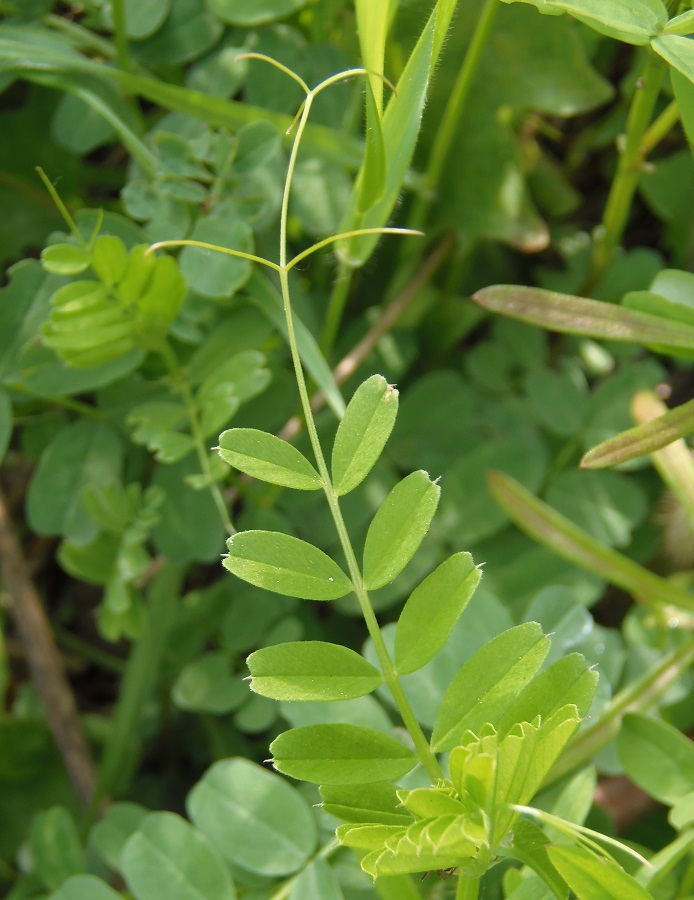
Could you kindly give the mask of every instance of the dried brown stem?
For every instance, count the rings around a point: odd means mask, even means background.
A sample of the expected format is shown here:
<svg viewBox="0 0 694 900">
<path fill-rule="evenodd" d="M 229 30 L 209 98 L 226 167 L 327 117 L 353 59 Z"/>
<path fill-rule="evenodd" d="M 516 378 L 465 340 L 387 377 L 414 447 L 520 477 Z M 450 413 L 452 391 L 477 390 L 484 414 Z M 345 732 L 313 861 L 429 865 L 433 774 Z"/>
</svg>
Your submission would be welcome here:
<svg viewBox="0 0 694 900">
<path fill-rule="evenodd" d="M 77 705 L 64 671 L 63 663 L 52 633 L 51 627 L 16 537 L 4 495 L 0 489 L 0 578 L 12 601 L 11 609 L 30 669 L 33 681 L 44 705 L 50 728 L 76 792 L 84 806 L 88 804 L 95 785 L 95 767 L 79 722 Z"/>
</svg>

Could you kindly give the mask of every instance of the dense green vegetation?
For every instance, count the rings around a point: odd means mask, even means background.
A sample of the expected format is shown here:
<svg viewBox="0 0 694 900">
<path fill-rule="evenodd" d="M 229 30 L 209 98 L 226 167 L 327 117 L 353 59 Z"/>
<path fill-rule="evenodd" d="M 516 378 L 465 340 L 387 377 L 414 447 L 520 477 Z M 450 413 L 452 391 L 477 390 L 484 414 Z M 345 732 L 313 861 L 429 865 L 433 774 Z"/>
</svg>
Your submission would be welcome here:
<svg viewBox="0 0 694 900">
<path fill-rule="evenodd" d="M 323 900 L 688 898 L 694 896 L 693 625 L 694 463 L 684 438 L 693 433 L 694 273 L 694 11 L 690 2 L 633 0 L 339 0 L 88 0 L 78 7 L 44 0 L 0 2 L 0 83 L 4 139 L 0 147 L 0 255 L 8 273 L 0 293 L 0 573 L 4 593 L 0 654 L 0 885 L 12 900 Z"/>
</svg>

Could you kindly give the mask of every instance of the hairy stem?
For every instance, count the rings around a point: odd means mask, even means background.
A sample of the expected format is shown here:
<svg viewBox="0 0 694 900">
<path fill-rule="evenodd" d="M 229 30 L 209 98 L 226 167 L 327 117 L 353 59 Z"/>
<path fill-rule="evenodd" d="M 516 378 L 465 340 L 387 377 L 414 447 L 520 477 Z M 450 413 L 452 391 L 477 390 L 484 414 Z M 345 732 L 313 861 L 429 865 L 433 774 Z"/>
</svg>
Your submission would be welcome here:
<svg viewBox="0 0 694 900">
<path fill-rule="evenodd" d="M 381 665 L 385 681 L 391 692 L 402 719 L 411 736 L 421 763 L 434 783 L 443 777 L 440 767 L 402 689 L 376 619 L 339 505 L 339 500 L 333 488 L 325 457 L 319 440 L 305 378 L 298 350 L 292 314 L 287 261 L 287 225 L 289 198 L 292 179 L 302 135 L 311 109 L 314 93 L 309 91 L 301 114 L 289 160 L 282 205 L 280 225 L 280 282 L 286 320 L 289 344 L 303 412 L 308 433 L 325 493 L 347 563 L 348 569 L 369 634 L 372 640 Z"/>
<path fill-rule="evenodd" d="M 599 281 L 614 257 L 625 230 L 633 199 L 640 177 L 647 152 L 652 147 L 653 135 L 646 144 L 644 138 L 649 127 L 665 73 L 665 63 L 650 48 L 646 53 L 645 63 L 636 85 L 628 116 L 626 132 L 624 136 L 616 174 L 609 193 L 601 224 L 597 229 L 588 281 L 583 293 L 588 293 Z"/>
</svg>

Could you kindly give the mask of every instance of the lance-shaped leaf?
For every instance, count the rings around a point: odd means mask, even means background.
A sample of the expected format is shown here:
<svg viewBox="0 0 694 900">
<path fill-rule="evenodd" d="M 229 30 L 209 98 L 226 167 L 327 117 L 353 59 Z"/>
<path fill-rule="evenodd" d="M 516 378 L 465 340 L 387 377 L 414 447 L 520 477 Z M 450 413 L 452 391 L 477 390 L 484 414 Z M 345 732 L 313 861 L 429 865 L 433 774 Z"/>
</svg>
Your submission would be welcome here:
<svg viewBox="0 0 694 900">
<path fill-rule="evenodd" d="M 631 0 L 546 0 L 545 6 L 551 9 L 563 10 L 600 33 L 624 42 L 637 45 L 646 45 L 652 37 L 659 33 L 668 21 L 668 12 L 661 0 L 640 0 L 636 3 Z"/>
<path fill-rule="evenodd" d="M 350 699 L 371 693 L 382 681 L 381 673 L 356 652 L 346 647 L 321 641 L 301 641 L 274 645 L 255 651 L 246 660 L 252 677 L 251 687 L 256 693 L 278 700 L 329 701 Z"/>
<path fill-rule="evenodd" d="M 458 743 L 466 730 L 477 732 L 485 723 L 494 722 L 510 707 L 518 694 L 535 675 L 549 651 L 550 643 L 537 623 L 526 623 L 503 632 L 480 649 L 459 671 L 450 684 L 441 702 L 431 740 L 432 749 L 436 752 L 448 751 Z"/>
<path fill-rule="evenodd" d="M 580 900 L 592 900 L 596 898 L 603 900 L 652 900 L 652 896 L 631 876 L 627 873 L 610 858 L 593 853 L 581 846 L 553 846 L 548 848 L 549 859 L 572 890 Z"/>
<path fill-rule="evenodd" d="M 270 746 L 275 767 L 281 772 L 297 779 L 328 785 L 353 784 L 364 784 L 400 778 L 416 765 L 418 759 L 413 752 L 395 739 L 369 728 L 347 724 L 329 724 L 325 725 L 310 725 L 290 730 L 279 735 Z"/>
<path fill-rule="evenodd" d="M 338 495 L 346 494 L 360 484 L 378 459 L 392 431 L 398 408 L 398 393 L 381 375 L 374 375 L 359 386 L 348 405 L 336 435 L 332 453 L 332 475 L 334 488 Z"/>
<path fill-rule="evenodd" d="M 469 553 L 458 553 L 446 560 L 415 589 L 407 601 L 398 620 L 395 637 L 395 662 L 397 671 L 401 674 L 411 673 L 425 665 L 445 644 L 455 624 L 470 600 L 481 578 L 481 572 L 475 565 Z"/>
<path fill-rule="evenodd" d="M 230 465 L 254 478 L 287 487 L 304 490 L 316 490 L 321 488 L 321 480 L 317 471 L 301 452 L 287 442 L 269 433 L 249 428 L 234 428 L 220 434 L 218 451 L 221 458 Z"/>
<path fill-rule="evenodd" d="M 686 35 L 694 33 L 694 10 L 689 10 L 669 20 L 667 24 L 663 30 L 663 34 Z"/>
<path fill-rule="evenodd" d="M 625 341 L 646 344 L 659 344 L 665 347 L 694 349 L 694 326 L 606 303 L 532 287 L 509 285 L 496 285 L 477 292 L 472 299 L 485 308 L 551 330 L 611 340 Z"/>
<path fill-rule="evenodd" d="M 242 532 L 228 539 L 227 546 L 229 552 L 222 562 L 225 567 L 240 578 L 264 589 L 290 596 L 314 600 L 331 600 L 344 596 L 352 590 L 351 582 L 336 563 L 318 548 L 295 537 L 277 532 L 259 531 Z"/>
<path fill-rule="evenodd" d="M 671 582 L 657 576 L 616 551 L 601 544 L 586 532 L 536 497 L 516 481 L 503 473 L 496 471 L 488 473 L 488 480 L 492 493 L 519 528 L 562 557 L 594 573 L 629 592 L 636 599 L 649 605 L 670 604 L 690 610 L 694 610 L 694 597 Z"/>
<path fill-rule="evenodd" d="M 437 506 L 440 494 L 440 487 L 431 480 L 426 472 L 419 470 L 408 475 L 392 489 L 377 512 L 368 530 L 363 554 L 363 574 L 367 589 L 372 590 L 382 587 L 392 581 L 410 561 L 427 532 Z"/>
<path fill-rule="evenodd" d="M 602 468 L 615 465 L 658 450 L 694 432 L 694 399 L 644 424 L 640 424 L 601 443 L 587 451 L 580 462 L 581 468 Z"/>
</svg>

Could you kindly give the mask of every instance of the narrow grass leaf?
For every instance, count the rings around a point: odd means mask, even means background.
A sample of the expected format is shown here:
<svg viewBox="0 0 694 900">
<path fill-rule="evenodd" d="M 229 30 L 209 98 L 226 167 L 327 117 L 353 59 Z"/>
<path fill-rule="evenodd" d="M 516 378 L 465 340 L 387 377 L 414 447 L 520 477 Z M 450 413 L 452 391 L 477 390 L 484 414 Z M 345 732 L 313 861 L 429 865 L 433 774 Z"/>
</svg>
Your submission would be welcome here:
<svg viewBox="0 0 694 900">
<path fill-rule="evenodd" d="M 288 876 L 299 870 L 315 851 L 317 839 L 315 819 L 307 801 L 284 779 L 247 759 L 235 758 L 220 761 L 211 766 L 193 788 L 186 801 L 186 809 L 197 828 L 206 835 L 228 862 L 260 875 L 271 877 Z"/>
<path fill-rule="evenodd" d="M 416 551 L 428 530 L 437 506 L 440 494 L 439 486 L 431 481 L 427 473 L 421 470 L 407 476 L 392 489 L 377 512 L 368 530 L 363 554 L 363 574 L 367 590 L 373 590 L 382 587 L 392 581 L 408 563 Z"/>
<path fill-rule="evenodd" d="M 364 479 L 381 454 L 393 428 L 398 408 L 398 393 L 381 375 L 374 375 L 359 386 L 349 403 L 336 435 L 332 453 L 332 471 L 333 485 L 337 494 L 341 496 L 356 488 Z"/>
<path fill-rule="evenodd" d="M 678 730 L 667 723 L 641 714 L 630 713 L 624 716 L 617 740 L 619 757 L 627 775 L 640 787 L 657 800 L 671 806 L 675 804 L 694 789 L 694 744 Z"/>
<path fill-rule="evenodd" d="M 384 82 L 379 75 L 383 73 L 386 41 L 389 26 L 396 11 L 399 0 L 382 0 L 378 4 L 371 0 L 355 0 L 355 10 L 362 63 L 369 73 L 368 78 L 374 104 L 374 111 L 379 119 L 382 113 Z M 367 130 L 372 125 L 367 116 Z"/>
<path fill-rule="evenodd" d="M 580 463 L 581 468 L 602 468 L 615 465 L 658 450 L 680 439 L 694 433 L 694 399 L 644 424 L 640 424 L 605 441 L 586 452 Z"/>
<path fill-rule="evenodd" d="M 300 641 L 269 646 L 252 653 L 246 661 L 251 673 L 251 687 L 256 693 L 278 700 L 327 701 L 351 699 L 371 693 L 383 680 L 380 672 L 355 651 L 343 646 L 319 641 Z"/>
<path fill-rule="evenodd" d="M 488 473 L 488 481 L 493 495 L 520 529 L 565 559 L 594 573 L 629 592 L 636 599 L 649 605 L 670 604 L 689 610 L 694 609 L 694 597 L 673 583 L 656 575 L 614 550 L 605 546 L 538 498 L 513 479 L 498 471 Z"/>
<path fill-rule="evenodd" d="M 458 742 L 466 730 L 476 731 L 487 722 L 494 723 L 511 706 L 518 694 L 535 675 L 549 651 L 550 643 L 537 623 L 526 623 L 503 632 L 480 649 L 459 671 L 450 684 L 441 702 L 431 739 L 432 749 L 436 752 L 451 750 Z"/>
<path fill-rule="evenodd" d="M 229 538 L 227 542 L 228 554 L 223 561 L 223 565 L 234 574 L 248 582 L 264 589 L 294 597 L 315 600 L 332 600 L 347 595 L 352 589 L 352 584 L 336 563 L 322 551 L 310 544 L 295 537 L 278 532 L 260 531 L 246 531 Z"/>
<path fill-rule="evenodd" d="M 645 344 L 659 344 L 665 347 L 692 349 L 694 345 L 694 326 L 625 308 L 617 305 L 554 292 L 538 288 L 510 285 L 495 285 L 479 291 L 471 298 L 485 308 L 550 330 L 610 340 L 626 341 Z"/>
<path fill-rule="evenodd" d="M 396 740 L 372 729 L 350 724 L 330 724 L 326 725 L 310 725 L 284 732 L 273 741 L 270 747 L 275 767 L 281 772 L 294 778 L 324 785 L 358 784 L 394 780 L 409 772 L 417 764 L 417 758 L 413 752 Z"/>
<path fill-rule="evenodd" d="M 226 865 L 204 835 L 179 816 L 169 812 L 156 812 L 147 816 L 125 846 L 122 858 L 122 871 L 129 889 L 137 900 L 235 900 L 236 894 Z"/>
<path fill-rule="evenodd" d="M 247 428 L 237 428 L 225 431 L 220 435 L 218 452 L 221 458 L 231 466 L 255 478 L 271 483 L 302 490 L 316 490 L 321 488 L 321 480 L 319 474 L 303 454 L 290 444 L 274 435 L 259 430 Z"/>
<path fill-rule="evenodd" d="M 651 895 L 633 878 L 611 859 L 604 856 L 599 856 L 582 847 L 553 846 L 548 848 L 549 859 L 567 883 L 579 900 L 651 900 Z"/>
<path fill-rule="evenodd" d="M 424 666 L 445 644 L 454 626 L 470 600 L 481 578 L 481 571 L 475 565 L 470 553 L 458 553 L 446 560 L 413 591 L 400 614 L 395 633 L 395 665 L 399 674 L 408 674 Z"/>
</svg>

